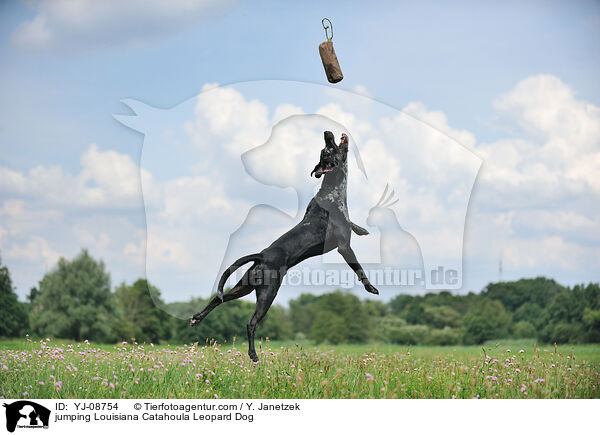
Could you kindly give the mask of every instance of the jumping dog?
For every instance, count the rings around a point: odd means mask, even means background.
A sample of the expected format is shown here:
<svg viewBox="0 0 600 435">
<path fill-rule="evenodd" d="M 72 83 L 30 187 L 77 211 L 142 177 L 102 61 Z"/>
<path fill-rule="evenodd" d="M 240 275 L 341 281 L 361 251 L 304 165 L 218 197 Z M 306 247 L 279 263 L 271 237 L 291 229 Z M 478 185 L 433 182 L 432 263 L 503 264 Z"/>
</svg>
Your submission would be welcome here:
<svg viewBox="0 0 600 435">
<path fill-rule="evenodd" d="M 348 170 L 347 159 L 349 140 L 347 135 L 342 134 L 339 146 L 335 142 L 334 134 L 329 131 L 324 131 L 325 146 L 321 152 L 320 160 L 311 173 L 317 178 L 324 176 L 320 190 L 310 202 L 303 218 L 296 226 L 280 237 L 268 247 L 259 253 L 244 256 L 233 263 L 222 275 L 218 285 L 217 294 L 202 311 L 193 315 L 191 319 L 191 327 L 199 323 L 215 308 L 222 303 L 242 297 L 256 289 L 256 306 L 255 311 L 247 326 L 249 346 L 248 355 L 254 362 L 258 361 L 254 343 L 255 330 L 267 312 L 275 298 L 284 276 L 289 269 L 308 258 L 320 255 L 336 249 L 357 275 L 368 293 L 379 294 L 378 290 L 371 284 L 350 245 L 351 231 L 359 235 L 365 235 L 369 232 L 350 221 L 347 206 L 347 178 Z M 224 295 L 223 288 L 230 275 L 237 269 L 248 262 L 254 262 L 238 283 Z"/>
</svg>

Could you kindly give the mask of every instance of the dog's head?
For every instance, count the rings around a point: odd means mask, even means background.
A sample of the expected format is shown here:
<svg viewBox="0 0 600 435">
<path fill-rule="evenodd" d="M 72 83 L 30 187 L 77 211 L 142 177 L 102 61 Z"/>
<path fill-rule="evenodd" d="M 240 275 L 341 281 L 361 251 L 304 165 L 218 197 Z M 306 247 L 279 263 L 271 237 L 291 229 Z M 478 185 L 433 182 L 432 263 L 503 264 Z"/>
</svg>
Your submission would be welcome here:
<svg viewBox="0 0 600 435">
<path fill-rule="evenodd" d="M 321 151 L 320 160 L 311 173 L 311 177 L 314 174 L 316 178 L 320 178 L 323 174 L 340 169 L 342 165 L 346 162 L 347 157 L 349 140 L 346 134 L 342 133 L 339 146 L 335 144 L 334 134 L 330 131 L 325 131 L 324 134 L 325 147 Z"/>
</svg>

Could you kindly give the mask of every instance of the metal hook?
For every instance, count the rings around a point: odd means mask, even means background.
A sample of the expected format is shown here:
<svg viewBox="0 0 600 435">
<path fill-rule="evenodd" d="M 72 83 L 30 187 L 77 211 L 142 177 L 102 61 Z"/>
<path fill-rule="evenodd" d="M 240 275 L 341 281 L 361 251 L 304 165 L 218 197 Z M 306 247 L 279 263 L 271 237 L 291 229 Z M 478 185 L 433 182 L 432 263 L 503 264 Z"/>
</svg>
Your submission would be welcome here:
<svg viewBox="0 0 600 435">
<path fill-rule="evenodd" d="M 328 41 L 331 41 L 333 37 L 333 26 L 331 22 L 328 18 L 323 18 L 322 21 L 323 29 L 324 27 L 325 31 L 326 37 Z M 328 36 L 328 31 L 327 31 L 330 27 L 331 29 L 331 36 L 332 37 Z M 326 26 L 325 21 L 326 20 L 329 24 L 329 26 Z"/>
</svg>

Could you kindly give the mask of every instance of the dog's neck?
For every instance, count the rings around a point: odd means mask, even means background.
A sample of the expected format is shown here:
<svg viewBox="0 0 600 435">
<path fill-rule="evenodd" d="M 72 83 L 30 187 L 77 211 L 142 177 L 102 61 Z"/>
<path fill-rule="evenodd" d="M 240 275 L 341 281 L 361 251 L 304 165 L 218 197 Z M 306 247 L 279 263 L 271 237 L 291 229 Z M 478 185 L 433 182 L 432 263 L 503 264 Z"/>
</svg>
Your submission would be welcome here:
<svg viewBox="0 0 600 435">
<path fill-rule="evenodd" d="M 340 166 L 333 171 L 324 174 L 324 178 L 320 189 L 315 197 L 317 200 L 320 206 L 328 210 L 338 210 L 341 212 L 348 218 L 347 204 L 347 176 L 348 172 L 347 161 L 344 161 Z"/>
</svg>

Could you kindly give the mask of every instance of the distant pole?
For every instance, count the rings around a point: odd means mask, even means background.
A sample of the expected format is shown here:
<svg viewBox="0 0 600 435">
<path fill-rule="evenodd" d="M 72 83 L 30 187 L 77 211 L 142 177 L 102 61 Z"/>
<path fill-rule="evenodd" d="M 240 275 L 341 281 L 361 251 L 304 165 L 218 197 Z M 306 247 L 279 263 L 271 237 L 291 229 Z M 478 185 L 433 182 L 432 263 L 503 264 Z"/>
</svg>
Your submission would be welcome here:
<svg viewBox="0 0 600 435">
<path fill-rule="evenodd" d="M 503 269 L 502 258 L 500 258 L 499 261 L 499 282 L 502 282 L 503 280 Z"/>
</svg>

